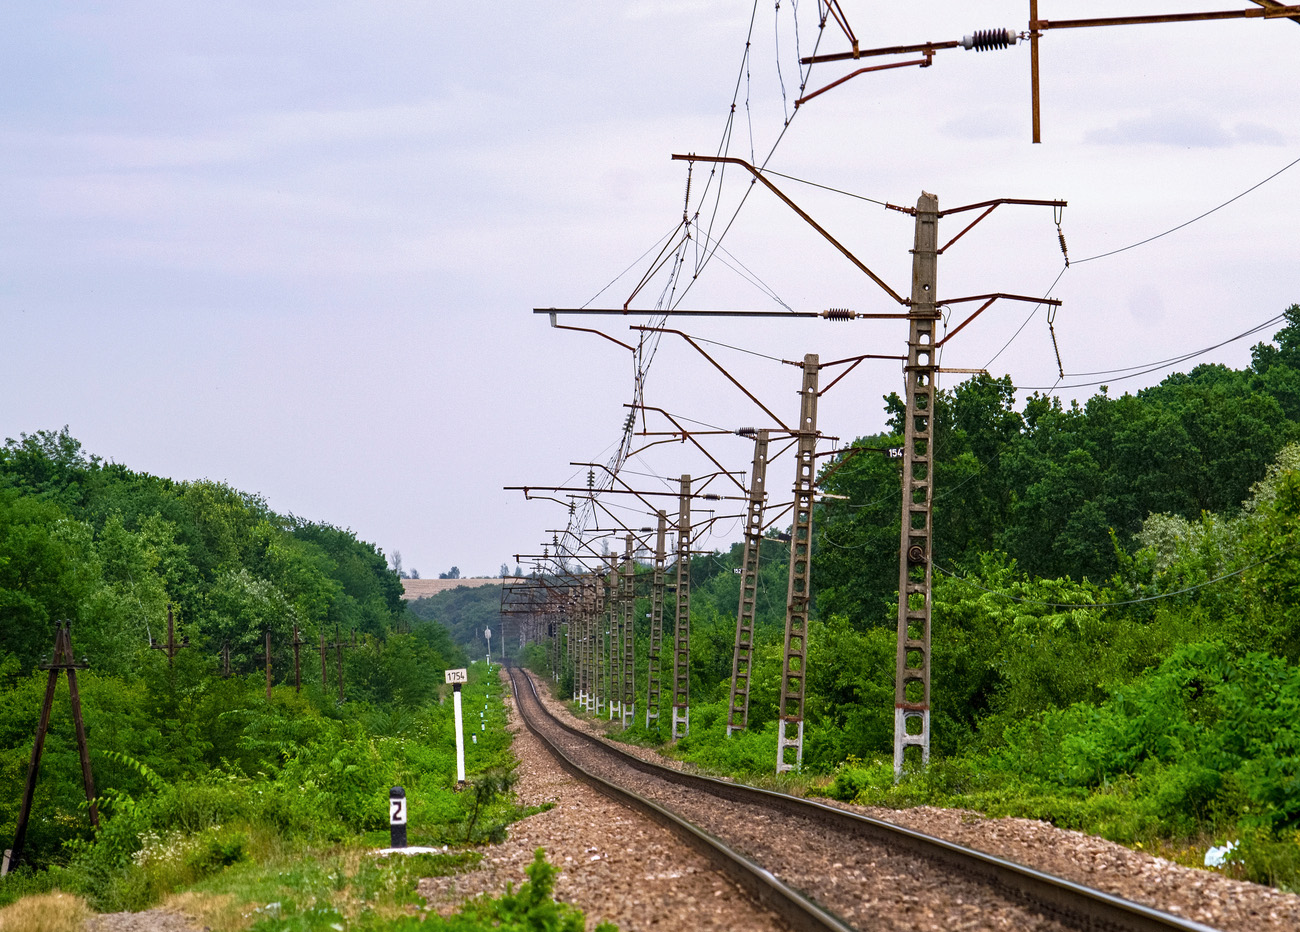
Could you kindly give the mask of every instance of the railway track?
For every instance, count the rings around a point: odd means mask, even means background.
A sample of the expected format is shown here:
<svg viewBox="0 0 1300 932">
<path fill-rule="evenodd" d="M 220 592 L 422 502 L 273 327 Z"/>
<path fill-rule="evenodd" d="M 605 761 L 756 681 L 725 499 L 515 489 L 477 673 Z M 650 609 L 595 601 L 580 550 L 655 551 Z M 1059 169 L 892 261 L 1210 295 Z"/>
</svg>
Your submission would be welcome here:
<svg viewBox="0 0 1300 932">
<path fill-rule="evenodd" d="M 638 810 L 676 833 L 761 903 L 797 929 L 842 932 L 884 929 L 986 930 L 1109 930 L 1113 932 L 1215 932 L 1210 927 L 892 824 L 805 799 L 678 771 L 642 760 L 558 720 L 539 699 L 531 676 L 508 666 L 516 704 L 525 725 L 570 773 L 600 792 Z"/>
</svg>

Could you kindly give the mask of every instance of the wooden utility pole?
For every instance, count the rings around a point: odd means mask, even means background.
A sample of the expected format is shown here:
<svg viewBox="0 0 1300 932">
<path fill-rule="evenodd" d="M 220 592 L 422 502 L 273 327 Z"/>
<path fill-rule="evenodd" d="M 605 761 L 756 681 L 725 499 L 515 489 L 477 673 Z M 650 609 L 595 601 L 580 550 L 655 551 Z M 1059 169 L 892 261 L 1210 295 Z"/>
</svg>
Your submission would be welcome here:
<svg viewBox="0 0 1300 932">
<path fill-rule="evenodd" d="M 56 625 L 54 650 L 48 662 L 40 664 L 40 669 L 49 670 L 46 690 L 40 714 L 12 848 L 6 859 L 6 872 L 21 862 L 45 740 L 48 729 L 59 671 L 67 671 L 71 709 L 82 770 L 83 782 L 91 825 L 98 828 L 99 822 L 93 779 L 81 707 L 76 671 L 90 666 L 84 657 L 79 663 L 74 657 L 70 637 L 70 622 L 60 620 Z"/>
<path fill-rule="evenodd" d="M 273 683 L 272 676 L 271 647 L 271 633 L 268 628 L 265 633 L 265 662 L 266 684 L 266 697 L 269 701 L 272 697 L 272 687 Z"/>
<path fill-rule="evenodd" d="M 894 762 L 895 778 L 901 777 L 906 746 L 920 747 L 922 767 L 928 764 L 930 745 L 931 629 L 933 448 L 936 360 L 935 328 L 940 316 L 936 302 L 937 285 L 938 211 L 937 196 L 923 192 L 917 203 L 908 351 L 905 375 L 906 395 L 905 404 L 899 587 L 897 626 Z"/>
<path fill-rule="evenodd" d="M 340 628 L 336 624 L 336 641 L 332 646 L 336 650 L 337 666 L 338 702 L 345 702 L 343 657 L 342 652 L 345 648 L 351 649 L 356 647 L 356 631 L 352 628 L 351 637 L 351 644 L 342 640 Z"/>
<path fill-rule="evenodd" d="M 819 359 L 817 353 L 804 356 L 800 417 L 797 429 L 797 453 L 789 563 L 789 579 L 780 706 L 778 710 L 777 773 L 799 768 L 802 761 L 806 683 L 808 610 L 811 596 L 811 537 L 816 454 Z"/>
<path fill-rule="evenodd" d="M 300 656 L 300 648 L 305 642 L 301 640 L 299 628 L 296 621 L 293 626 L 293 638 L 292 643 L 294 658 L 295 692 L 299 693 L 301 689 Z"/>
<path fill-rule="evenodd" d="M 167 655 L 169 666 L 173 664 L 174 658 L 180 649 L 186 648 L 190 645 L 188 637 L 183 638 L 180 642 L 176 642 L 173 607 L 169 602 L 167 609 L 167 640 L 162 643 L 157 643 L 150 637 L 150 648 L 162 651 Z"/>
</svg>

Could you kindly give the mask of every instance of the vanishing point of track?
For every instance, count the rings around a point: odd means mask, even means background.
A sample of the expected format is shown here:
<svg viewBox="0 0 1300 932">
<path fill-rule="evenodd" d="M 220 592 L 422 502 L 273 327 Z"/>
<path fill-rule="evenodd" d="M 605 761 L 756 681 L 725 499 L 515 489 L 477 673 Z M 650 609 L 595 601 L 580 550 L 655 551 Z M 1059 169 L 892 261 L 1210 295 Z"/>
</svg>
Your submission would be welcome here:
<svg viewBox="0 0 1300 932">
<path fill-rule="evenodd" d="M 896 825 L 809 800 L 680 771 L 641 760 L 560 721 L 539 701 L 531 678 L 509 667 L 516 704 L 524 723 L 568 772 L 603 794 L 637 810 L 676 833 L 758 901 L 796 929 L 843 932 L 914 927 L 924 917 L 938 927 L 952 930 L 996 928 L 1130 932 L 1213 932 L 1210 927 Z"/>
</svg>

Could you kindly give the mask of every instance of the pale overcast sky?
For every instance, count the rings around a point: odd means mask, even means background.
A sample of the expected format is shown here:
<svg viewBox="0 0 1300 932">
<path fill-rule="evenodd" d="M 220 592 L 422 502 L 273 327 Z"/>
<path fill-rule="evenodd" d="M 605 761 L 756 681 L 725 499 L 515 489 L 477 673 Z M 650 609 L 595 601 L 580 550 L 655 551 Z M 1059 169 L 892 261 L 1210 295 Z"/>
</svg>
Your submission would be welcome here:
<svg viewBox="0 0 1300 932">
<path fill-rule="evenodd" d="M 606 2 L 371 3 L 5 3 L 0 23 L 0 436 L 68 426 L 88 451 L 159 476 L 217 479 L 265 496 L 274 509 L 349 527 L 430 577 L 457 564 L 465 574 L 492 574 L 564 521 L 558 505 L 526 502 L 501 486 L 567 483 L 577 461 L 608 458 L 632 394 L 628 353 L 592 335 L 551 330 L 533 306 L 582 306 L 631 266 L 592 306 L 621 306 L 649 262 L 637 260 L 681 219 L 687 169 L 672 152 L 716 153 L 735 98 L 731 156 L 764 158 L 798 97 L 799 58 L 817 43 L 816 2 Z M 773 170 L 873 199 L 911 206 L 924 188 L 945 208 L 998 197 L 1067 199 L 1061 225 L 1076 261 L 1167 231 L 1234 197 L 1300 157 L 1300 28 L 1286 20 L 1050 31 L 1042 41 L 1044 144 L 1030 145 L 1028 46 L 993 52 L 940 51 L 932 64 L 859 76 L 800 108 L 768 164 Z M 1128 367 L 1217 343 L 1300 302 L 1300 165 L 1207 218 L 1140 248 L 1070 268 L 1051 292 L 1064 301 L 1054 325 L 1067 374 Z M 756 188 L 681 307 L 888 310 L 887 297 L 773 196 Z M 1002 206 L 940 259 L 940 295 L 1045 294 L 1063 267 L 1050 209 Z M 702 337 L 783 359 L 902 352 L 903 323 L 683 321 L 678 326 Z M 1026 26 L 1025 2 L 841 3 L 863 48 L 954 39 L 978 29 Z M 771 179 L 900 292 L 910 283 L 911 218 L 870 203 L 775 177 Z M 664 339 L 647 381 L 646 402 L 719 427 L 763 426 L 756 410 L 677 338 Z M 823 398 L 822 430 L 847 440 L 883 427 L 881 396 L 901 384 L 897 363 L 876 363 L 858 370 Z M 986 367 L 1033 307 L 999 302 L 948 345 L 945 367 Z M 1042 308 L 989 368 L 1026 386 L 1052 386 L 1057 368 Z M 797 370 L 715 346 L 711 350 L 771 406 L 794 415 Z M 1134 3 L 1040 0 L 1043 18 L 1235 8 L 1222 0 Z M 671 444 L 630 462 L 649 485 L 700 466 Z M 747 183 L 729 172 L 715 237 Z M 1201 358 L 1241 367 L 1254 337 Z M 716 445 L 728 467 L 748 468 L 747 441 Z M 864 63 L 815 67 L 810 91 Z M 1158 382 L 1158 372 L 1110 385 L 1115 393 Z M 844 35 L 828 26 L 819 50 L 844 50 Z M 699 206 L 705 169 L 696 165 L 691 210 Z M 653 307 L 661 279 L 633 303 Z M 599 324 L 623 340 L 628 320 Z M 772 492 L 790 485 L 774 465 Z"/>
</svg>

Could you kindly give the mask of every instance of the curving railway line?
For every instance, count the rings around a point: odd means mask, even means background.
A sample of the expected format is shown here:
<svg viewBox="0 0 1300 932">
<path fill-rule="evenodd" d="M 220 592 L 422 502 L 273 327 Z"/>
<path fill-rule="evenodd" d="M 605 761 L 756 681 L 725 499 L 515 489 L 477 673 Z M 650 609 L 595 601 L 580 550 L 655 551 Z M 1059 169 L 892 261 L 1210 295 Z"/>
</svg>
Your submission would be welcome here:
<svg viewBox="0 0 1300 932">
<path fill-rule="evenodd" d="M 533 678 L 512 667 L 508 671 L 522 722 L 571 774 L 598 791 L 640 811 L 675 832 L 762 904 L 797 929 L 840 932 L 891 929 L 987 930 L 1108 930 L 1112 932 L 1214 932 L 1210 927 L 905 828 L 809 800 L 683 772 L 650 763 L 579 731 L 554 717 L 537 696 Z"/>
</svg>

